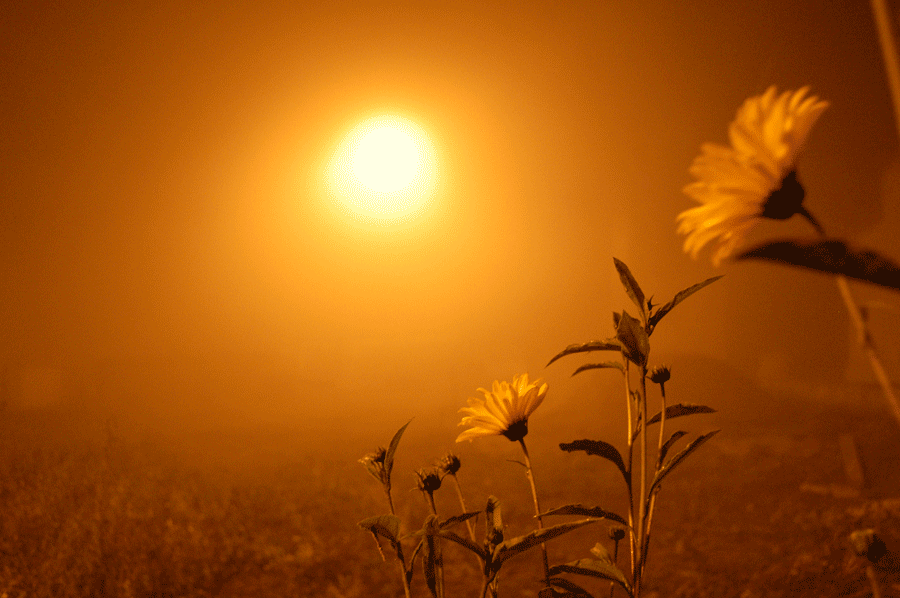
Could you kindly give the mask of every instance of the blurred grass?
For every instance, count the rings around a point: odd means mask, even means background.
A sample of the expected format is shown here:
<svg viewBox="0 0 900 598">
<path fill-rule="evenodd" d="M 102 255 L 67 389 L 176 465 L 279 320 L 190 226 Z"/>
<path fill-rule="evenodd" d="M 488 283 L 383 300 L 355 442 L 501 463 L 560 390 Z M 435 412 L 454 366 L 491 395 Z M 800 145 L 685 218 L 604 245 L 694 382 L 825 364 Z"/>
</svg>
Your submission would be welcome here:
<svg viewBox="0 0 900 598">
<path fill-rule="evenodd" d="M 0 597 L 138 597 L 391 597 L 403 595 L 392 556 L 383 563 L 372 539 L 355 525 L 364 518 L 387 511 L 380 487 L 355 460 L 377 445 L 371 438 L 389 439 L 394 430 L 328 430 L 328 441 L 293 430 L 244 430 L 144 439 L 118 437 L 113 426 L 86 431 L 65 415 L 0 413 Z M 846 537 L 854 528 L 875 527 L 896 543 L 900 513 L 897 433 L 879 412 L 849 414 L 844 410 L 791 405 L 776 422 L 734 411 L 697 424 L 698 429 L 726 428 L 664 486 L 655 530 L 646 595 L 675 597 L 868 595 L 864 566 L 847 550 Z M 414 472 L 454 447 L 464 460 L 460 476 L 470 509 L 482 509 L 489 493 L 500 497 L 509 538 L 532 529 L 530 497 L 515 445 L 498 438 L 454 446 L 442 423 L 416 421 L 403 440 L 396 464 L 394 496 L 405 532 L 413 531 L 425 518 L 425 503 L 414 487 Z M 605 461 L 559 452 L 555 443 L 579 435 L 564 416 L 548 410 L 529 437 L 538 488 L 545 509 L 576 501 L 624 512 L 617 474 Z M 800 491 L 804 484 L 820 486 L 843 481 L 836 434 L 855 430 L 874 485 L 852 499 Z M 511 598 L 536 596 L 540 554 L 536 549 L 508 562 L 501 575 L 501 595 Z M 475 559 L 455 546 L 445 548 L 447 596 L 474 596 L 480 576 Z M 587 556 L 587 550 L 606 535 L 605 525 L 597 524 L 549 545 L 551 561 L 562 562 Z M 436 498 L 441 514 L 457 513 L 455 492 L 441 490 Z M 900 573 L 880 571 L 886 596 L 900 594 Z M 413 595 L 427 596 L 418 564 Z M 598 596 L 605 595 L 602 584 L 594 586 Z"/>
</svg>

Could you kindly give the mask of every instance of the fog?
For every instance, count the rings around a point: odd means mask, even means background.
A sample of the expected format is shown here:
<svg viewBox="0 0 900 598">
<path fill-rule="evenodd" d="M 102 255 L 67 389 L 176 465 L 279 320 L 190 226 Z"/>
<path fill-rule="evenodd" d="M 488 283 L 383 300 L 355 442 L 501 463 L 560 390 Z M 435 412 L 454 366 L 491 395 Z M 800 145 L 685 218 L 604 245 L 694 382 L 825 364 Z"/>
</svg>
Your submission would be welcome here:
<svg viewBox="0 0 900 598">
<path fill-rule="evenodd" d="M 674 366 L 672 389 L 686 400 L 737 412 L 751 396 L 775 410 L 784 396 L 854 406 L 871 380 L 833 281 L 827 276 L 756 263 L 727 263 L 715 270 L 706 252 L 697 262 L 683 253 L 674 218 L 693 204 L 680 190 L 690 180 L 686 170 L 704 141 L 727 142 L 726 129 L 742 101 L 773 84 L 788 90 L 806 85 L 831 104 L 815 128 L 798 165 L 809 207 L 829 232 L 897 258 L 897 141 L 876 33 L 867 3 L 701 2 L 467 3 L 272 2 L 221 4 L 162 2 L 100 6 L 88 2 L 24 3 L 8 8 L 2 26 L 0 297 L 0 400 L 7 415 L 58 412 L 101 428 L 108 420 L 133 437 L 184 437 L 252 429 L 309 440 L 383 443 L 409 418 L 454 440 L 457 411 L 478 388 L 523 372 L 549 381 L 548 420 L 609 387 L 601 372 L 569 378 L 576 361 L 544 366 L 564 345 L 612 336 L 611 311 L 629 307 L 611 258 L 624 260 L 656 303 L 709 276 L 726 276 L 673 311 L 655 335 L 651 361 Z M 346 217 L 323 186 L 324 165 L 350 127 L 381 110 L 400 113 L 427 129 L 437 147 L 439 182 L 432 206 L 420 218 L 392 227 L 365 226 Z M 897 371 L 896 312 L 873 312 L 872 326 L 893 376 Z M 749 242 L 814 234 L 797 218 L 760 224 Z M 896 297 L 856 285 L 860 297 L 894 301 Z"/>
</svg>

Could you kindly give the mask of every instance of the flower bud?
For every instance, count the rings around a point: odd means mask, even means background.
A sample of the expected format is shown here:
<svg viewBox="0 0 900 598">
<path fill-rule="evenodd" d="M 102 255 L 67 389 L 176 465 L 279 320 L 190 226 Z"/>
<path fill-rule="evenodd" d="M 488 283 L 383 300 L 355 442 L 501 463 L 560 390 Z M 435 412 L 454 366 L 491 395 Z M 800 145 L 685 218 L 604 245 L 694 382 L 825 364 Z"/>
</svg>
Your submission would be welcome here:
<svg viewBox="0 0 900 598">
<path fill-rule="evenodd" d="M 651 381 L 658 384 L 663 384 L 670 380 L 670 370 L 668 366 L 657 366 L 652 369 L 649 375 Z"/>
</svg>

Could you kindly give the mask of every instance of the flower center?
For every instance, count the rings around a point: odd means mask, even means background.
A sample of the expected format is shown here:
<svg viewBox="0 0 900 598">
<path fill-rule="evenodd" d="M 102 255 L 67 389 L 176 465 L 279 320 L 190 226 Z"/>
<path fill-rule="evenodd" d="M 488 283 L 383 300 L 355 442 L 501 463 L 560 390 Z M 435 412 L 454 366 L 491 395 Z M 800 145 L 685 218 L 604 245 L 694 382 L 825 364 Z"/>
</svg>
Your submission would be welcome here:
<svg viewBox="0 0 900 598">
<path fill-rule="evenodd" d="M 527 419 L 512 423 L 502 434 L 502 435 L 506 437 L 511 441 L 518 441 L 523 439 L 528 434 Z"/>
<path fill-rule="evenodd" d="M 766 199 L 763 206 L 762 216 L 769 219 L 783 220 L 801 212 L 801 207 L 805 196 L 805 192 L 802 186 L 797 179 L 795 170 L 792 170 L 782 181 L 781 186 L 770 194 Z"/>
</svg>

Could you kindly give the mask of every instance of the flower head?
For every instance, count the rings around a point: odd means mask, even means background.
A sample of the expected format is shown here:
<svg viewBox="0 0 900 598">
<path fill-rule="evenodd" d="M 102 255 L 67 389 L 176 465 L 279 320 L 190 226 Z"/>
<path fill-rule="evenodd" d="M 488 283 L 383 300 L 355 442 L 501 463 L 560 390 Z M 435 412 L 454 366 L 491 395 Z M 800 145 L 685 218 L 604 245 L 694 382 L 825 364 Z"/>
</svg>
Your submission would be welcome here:
<svg viewBox="0 0 900 598">
<path fill-rule="evenodd" d="M 815 96 L 806 97 L 809 87 L 777 94 L 773 85 L 764 94 L 750 98 L 743 103 L 729 129 L 731 148 L 715 144 L 704 144 L 688 171 L 698 179 L 684 188 L 684 192 L 702 205 L 680 213 L 678 232 L 688 235 L 683 248 L 695 258 L 705 245 L 717 239 L 719 245 L 712 262 L 717 265 L 732 253 L 737 245 L 760 218 L 786 219 L 797 213 L 806 214 L 802 204 L 805 193 L 796 178 L 795 165 L 797 157 L 812 127 L 829 104 Z"/>
<path fill-rule="evenodd" d="M 502 435 L 513 441 L 521 440 L 528 433 L 527 426 L 528 418 L 542 402 L 548 389 L 548 385 L 540 379 L 530 383 L 526 373 L 514 378 L 512 383 L 495 381 L 490 391 L 482 388 L 477 389 L 484 394 L 484 398 L 468 398 L 468 407 L 460 409 L 460 413 L 466 414 L 459 426 L 472 426 L 458 436 L 457 442 L 483 436 Z"/>
<path fill-rule="evenodd" d="M 428 470 L 420 469 L 415 472 L 418 478 L 417 487 L 420 491 L 430 494 L 432 494 L 441 487 L 442 479 L 438 470 L 436 469 Z"/>
<path fill-rule="evenodd" d="M 369 453 L 358 461 L 365 466 L 367 470 L 372 476 L 383 484 L 389 484 L 389 475 L 385 467 L 386 451 L 385 447 L 380 447 L 373 453 Z"/>
<path fill-rule="evenodd" d="M 461 467 L 461 462 L 458 456 L 451 452 L 448 452 L 447 455 L 440 460 L 437 465 L 437 469 L 444 475 L 451 475 L 455 476 Z"/>
</svg>

